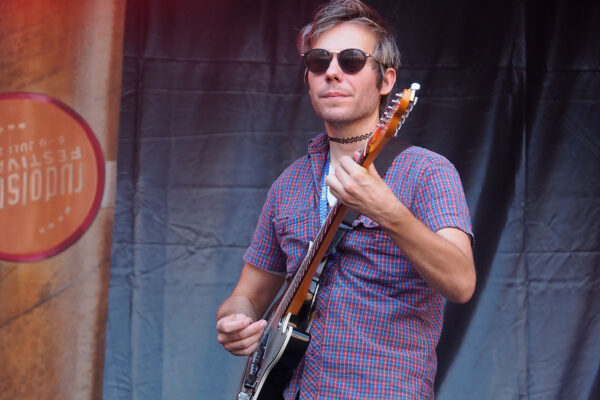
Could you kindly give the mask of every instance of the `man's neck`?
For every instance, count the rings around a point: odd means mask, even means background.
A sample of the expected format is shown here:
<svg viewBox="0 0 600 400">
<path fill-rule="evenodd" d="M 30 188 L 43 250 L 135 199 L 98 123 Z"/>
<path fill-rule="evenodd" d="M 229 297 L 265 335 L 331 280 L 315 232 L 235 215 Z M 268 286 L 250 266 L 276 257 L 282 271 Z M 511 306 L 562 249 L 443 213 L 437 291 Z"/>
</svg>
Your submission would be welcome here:
<svg viewBox="0 0 600 400">
<path fill-rule="evenodd" d="M 366 139 L 359 142 L 349 143 L 344 143 L 329 142 L 330 150 L 330 159 L 331 165 L 334 169 L 339 163 L 339 160 L 344 156 L 349 156 L 353 158 L 353 154 L 357 151 L 362 150 L 366 143 L 368 139 Z"/>
<path fill-rule="evenodd" d="M 366 123 L 356 124 L 353 126 L 341 126 L 329 124 L 326 123 L 326 132 L 329 137 L 337 138 L 339 139 L 350 138 L 373 132 L 376 127 L 377 121 L 373 122 L 370 121 Z M 365 138 L 359 141 L 347 143 L 342 143 L 331 141 L 329 141 L 330 151 L 330 160 L 332 167 L 336 167 L 343 156 L 348 156 L 353 157 L 354 152 L 358 151 L 363 149 L 369 138 Z"/>
</svg>

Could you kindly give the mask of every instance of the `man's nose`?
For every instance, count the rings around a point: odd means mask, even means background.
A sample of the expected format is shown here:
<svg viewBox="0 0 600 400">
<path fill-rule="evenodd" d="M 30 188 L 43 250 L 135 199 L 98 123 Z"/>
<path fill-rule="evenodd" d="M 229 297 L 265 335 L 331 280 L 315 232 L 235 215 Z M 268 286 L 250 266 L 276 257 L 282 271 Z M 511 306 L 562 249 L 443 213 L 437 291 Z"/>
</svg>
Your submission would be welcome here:
<svg viewBox="0 0 600 400">
<path fill-rule="evenodd" d="M 336 81 L 341 81 L 343 77 L 343 72 L 338 64 L 337 55 L 336 53 L 332 54 L 332 59 L 326 71 L 325 72 L 325 77 L 327 81 L 335 80 Z"/>
</svg>

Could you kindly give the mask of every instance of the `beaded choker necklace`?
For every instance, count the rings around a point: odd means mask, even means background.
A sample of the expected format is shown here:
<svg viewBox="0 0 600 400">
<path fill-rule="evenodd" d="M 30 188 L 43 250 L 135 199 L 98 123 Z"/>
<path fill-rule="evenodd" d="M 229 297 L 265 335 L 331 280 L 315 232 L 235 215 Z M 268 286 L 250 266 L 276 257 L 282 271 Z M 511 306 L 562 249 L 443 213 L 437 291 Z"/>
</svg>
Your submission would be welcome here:
<svg viewBox="0 0 600 400">
<path fill-rule="evenodd" d="M 340 143 L 345 144 L 357 142 L 361 141 L 370 137 L 373 133 L 369 132 L 362 135 L 355 136 L 348 138 L 337 138 L 329 136 L 327 136 L 328 140 L 332 142 Z"/>
</svg>

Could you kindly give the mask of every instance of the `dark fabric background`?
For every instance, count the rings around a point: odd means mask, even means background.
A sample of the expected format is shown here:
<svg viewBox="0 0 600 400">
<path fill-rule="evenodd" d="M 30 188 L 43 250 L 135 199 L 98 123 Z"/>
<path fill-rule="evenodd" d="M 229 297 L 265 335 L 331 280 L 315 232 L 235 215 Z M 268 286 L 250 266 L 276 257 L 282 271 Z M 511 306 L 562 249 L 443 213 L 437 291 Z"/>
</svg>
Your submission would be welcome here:
<svg viewBox="0 0 600 400">
<path fill-rule="evenodd" d="M 444 331 L 438 348 L 439 366 L 436 386 L 438 399 L 600 399 L 600 131 L 600 3 L 596 1 L 369 1 L 394 25 L 403 60 L 396 87 L 400 90 L 414 81 L 422 83 L 419 102 L 400 133 L 410 141 L 443 154 L 457 166 L 463 180 L 476 236 L 477 291 L 467 305 L 447 304 Z M 104 389 L 104 399 L 234 399 L 244 360 L 229 355 L 218 345 L 214 328 L 216 308 L 231 292 L 242 266 L 241 256 L 248 244 L 269 185 L 290 162 L 305 152 L 306 141 L 323 128 L 313 112 L 303 82 L 303 69 L 295 49 L 295 36 L 321 1 L 128 0 L 118 167 L 118 185 L 111 275 Z"/>
</svg>

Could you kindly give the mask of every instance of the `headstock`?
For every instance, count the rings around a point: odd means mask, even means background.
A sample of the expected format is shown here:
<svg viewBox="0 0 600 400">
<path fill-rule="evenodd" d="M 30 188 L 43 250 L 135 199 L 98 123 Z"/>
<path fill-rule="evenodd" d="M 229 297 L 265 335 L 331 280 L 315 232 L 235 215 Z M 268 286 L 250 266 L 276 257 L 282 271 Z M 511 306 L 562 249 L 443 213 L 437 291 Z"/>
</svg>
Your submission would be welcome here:
<svg viewBox="0 0 600 400">
<path fill-rule="evenodd" d="M 396 93 L 390 103 L 381 117 L 379 122 L 375 131 L 365 146 L 363 152 L 361 165 L 368 166 L 370 160 L 374 159 L 391 137 L 397 136 L 398 131 L 402 126 L 418 99 L 416 93 L 420 88 L 420 84 L 414 82 L 408 89 L 404 89 L 401 93 Z"/>
</svg>

